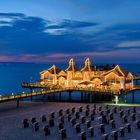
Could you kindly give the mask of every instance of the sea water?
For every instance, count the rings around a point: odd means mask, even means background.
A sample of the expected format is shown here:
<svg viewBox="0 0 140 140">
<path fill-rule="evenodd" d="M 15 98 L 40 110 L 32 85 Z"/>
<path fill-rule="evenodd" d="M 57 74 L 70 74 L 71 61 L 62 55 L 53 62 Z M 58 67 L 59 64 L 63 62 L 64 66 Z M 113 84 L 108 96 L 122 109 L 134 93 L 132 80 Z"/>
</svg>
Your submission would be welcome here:
<svg viewBox="0 0 140 140">
<path fill-rule="evenodd" d="M 35 82 L 39 80 L 40 78 L 40 77 L 39 73 L 44 70 L 49 68 L 52 65 L 50 64 L 46 64 L 28 63 L 17 63 L 4 62 L 0 63 L 0 95 L 7 95 L 20 93 L 24 92 L 28 92 L 30 90 L 22 88 L 21 84 L 24 82 Z M 125 70 L 132 72 L 132 74 L 138 74 L 140 71 L 140 64 L 120 64 L 121 67 Z M 132 95 L 131 93 L 123 97 L 123 100 L 126 102 L 131 102 L 132 100 Z M 137 91 L 135 97 L 135 102 L 140 103 L 140 91 Z M 58 64 L 57 66 L 61 69 L 66 69 L 68 65 L 64 64 Z M 75 92 L 72 96 L 73 99 L 78 99 L 80 96 L 81 95 L 77 93 L 79 92 Z M 68 97 L 68 93 L 66 93 L 62 95 L 65 99 L 66 98 Z"/>
</svg>

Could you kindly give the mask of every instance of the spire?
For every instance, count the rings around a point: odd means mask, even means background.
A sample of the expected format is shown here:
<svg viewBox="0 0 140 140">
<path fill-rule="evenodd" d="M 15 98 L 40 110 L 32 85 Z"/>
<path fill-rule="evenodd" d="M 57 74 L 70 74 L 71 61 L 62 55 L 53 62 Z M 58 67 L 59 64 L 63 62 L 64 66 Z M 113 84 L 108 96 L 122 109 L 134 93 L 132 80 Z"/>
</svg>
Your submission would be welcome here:
<svg viewBox="0 0 140 140">
<path fill-rule="evenodd" d="M 85 66 L 90 66 L 91 64 L 91 62 L 89 58 L 88 57 L 85 61 Z"/>
<path fill-rule="evenodd" d="M 83 69 L 80 70 L 83 71 L 90 71 L 94 69 L 91 67 L 91 62 L 89 58 L 88 57 L 85 61 L 85 65 Z"/>
<path fill-rule="evenodd" d="M 74 72 L 78 70 L 75 66 L 75 62 L 73 58 L 71 58 L 69 62 L 69 67 L 65 70 L 68 71 L 73 71 Z"/>
<path fill-rule="evenodd" d="M 75 63 L 73 58 L 71 58 L 69 62 L 69 66 L 72 65 L 70 66 L 74 66 Z"/>
</svg>

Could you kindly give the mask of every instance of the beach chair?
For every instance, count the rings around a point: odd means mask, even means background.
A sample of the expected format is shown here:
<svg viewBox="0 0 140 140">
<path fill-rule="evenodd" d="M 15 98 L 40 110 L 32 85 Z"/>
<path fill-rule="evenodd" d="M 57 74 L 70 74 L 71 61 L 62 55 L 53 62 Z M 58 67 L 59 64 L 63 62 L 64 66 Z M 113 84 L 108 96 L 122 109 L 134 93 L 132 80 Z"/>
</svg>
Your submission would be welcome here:
<svg viewBox="0 0 140 140">
<path fill-rule="evenodd" d="M 137 128 L 140 129 L 140 120 L 137 120 L 136 123 Z"/>
<path fill-rule="evenodd" d="M 70 114 L 70 109 L 67 109 L 66 112 L 66 114 Z"/>
<path fill-rule="evenodd" d="M 86 121 L 86 126 L 87 128 L 91 127 L 91 121 Z"/>
<path fill-rule="evenodd" d="M 132 113 L 131 116 L 132 121 L 136 121 L 136 114 L 134 113 Z"/>
<path fill-rule="evenodd" d="M 64 125 L 61 121 L 61 123 L 59 123 L 58 128 L 59 126 L 59 130 L 64 129 Z"/>
<path fill-rule="evenodd" d="M 99 127 L 101 134 L 105 133 L 105 125 L 104 124 L 100 124 Z"/>
<path fill-rule="evenodd" d="M 51 134 L 50 130 L 49 125 L 45 125 L 47 126 L 44 126 L 43 130 L 45 134 L 45 136 L 47 136 Z"/>
<path fill-rule="evenodd" d="M 63 116 L 63 109 L 60 109 L 58 113 L 60 115 L 58 116 Z"/>
<path fill-rule="evenodd" d="M 119 135 L 120 137 L 124 137 L 125 135 L 125 128 L 124 127 L 120 127 L 119 130 Z"/>
<path fill-rule="evenodd" d="M 61 116 L 59 119 L 61 123 L 64 123 L 64 116 Z"/>
<path fill-rule="evenodd" d="M 87 106 L 86 104 L 86 109 L 89 110 L 90 109 L 88 104 Z"/>
<path fill-rule="evenodd" d="M 96 115 L 96 110 L 94 109 L 92 109 L 91 113 L 95 115 Z"/>
<path fill-rule="evenodd" d="M 84 124 L 86 120 L 86 119 L 83 115 L 81 118 L 81 123 Z"/>
<path fill-rule="evenodd" d="M 67 118 L 69 122 L 72 118 L 71 114 L 70 113 L 67 117 Z"/>
<path fill-rule="evenodd" d="M 76 111 L 75 115 L 76 119 L 79 119 L 80 116 L 78 111 L 77 113 Z"/>
<path fill-rule="evenodd" d="M 74 125 L 76 126 L 74 126 L 76 130 L 76 133 L 81 133 L 81 131 L 80 124 L 78 123 L 76 124 Z"/>
<path fill-rule="evenodd" d="M 90 137 L 93 137 L 94 135 L 94 128 L 93 127 L 89 127 L 88 129 L 88 133 Z"/>
<path fill-rule="evenodd" d="M 80 133 L 81 140 L 87 140 L 86 136 L 86 132 L 85 131 Z"/>
<path fill-rule="evenodd" d="M 33 129 L 35 132 L 39 130 L 39 126 L 38 122 L 34 122 L 33 125 Z"/>
<path fill-rule="evenodd" d="M 51 118 L 53 118 L 54 120 L 55 116 L 55 112 L 53 112 L 50 114 Z"/>
<path fill-rule="evenodd" d="M 109 140 L 109 135 L 107 134 L 103 134 L 101 140 Z"/>
<path fill-rule="evenodd" d="M 66 139 L 67 138 L 66 129 L 61 129 L 59 132 L 61 139 Z"/>
<path fill-rule="evenodd" d="M 54 127 L 54 119 L 52 117 L 49 121 L 49 125 L 50 127 Z"/>
<path fill-rule="evenodd" d="M 109 109 L 109 105 L 106 105 L 105 108 L 108 109 Z"/>
<path fill-rule="evenodd" d="M 89 110 L 86 110 L 85 112 L 85 116 L 89 116 Z"/>
<path fill-rule="evenodd" d="M 109 124 L 108 119 L 107 121 L 107 116 L 106 115 L 102 115 L 102 119 L 101 120 L 102 122 L 101 123 L 105 124 Z"/>
<path fill-rule="evenodd" d="M 35 117 L 34 117 L 32 118 L 31 119 L 31 124 L 35 124 L 33 123 L 37 122 Z"/>
<path fill-rule="evenodd" d="M 124 111 L 122 110 L 120 111 L 119 112 L 121 119 L 124 114 Z"/>
<path fill-rule="evenodd" d="M 110 135 L 110 140 L 118 140 L 118 132 L 116 131 L 112 131 Z"/>
<path fill-rule="evenodd" d="M 96 109 L 96 104 L 94 104 L 93 107 L 93 109 L 97 110 Z"/>
<path fill-rule="evenodd" d="M 133 107 L 132 109 L 132 113 L 136 113 L 136 107 Z"/>
<path fill-rule="evenodd" d="M 44 114 L 45 115 L 41 115 L 41 121 L 43 122 L 47 121 L 46 115 Z"/>
<path fill-rule="evenodd" d="M 106 111 L 106 115 L 107 115 L 111 112 L 110 109 L 107 109 Z"/>
<path fill-rule="evenodd" d="M 79 109 L 79 112 L 83 112 L 83 108 L 82 105 Z"/>
<path fill-rule="evenodd" d="M 100 117 L 97 117 L 98 123 L 101 124 L 102 122 L 102 116 L 98 116 Z"/>
<path fill-rule="evenodd" d="M 112 129 L 116 128 L 116 125 L 115 120 L 111 120 L 110 122 Z"/>
<path fill-rule="evenodd" d="M 117 107 L 113 107 L 113 113 L 115 113 L 116 115 L 117 111 Z"/>
<path fill-rule="evenodd" d="M 109 113 L 109 119 L 112 120 L 114 119 L 113 113 Z"/>
<path fill-rule="evenodd" d="M 99 112 L 102 111 L 102 106 L 99 106 L 98 110 Z"/>
<path fill-rule="evenodd" d="M 127 123 L 128 122 L 127 117 L 126 115 L 123 115 L 122 120 L 123 118 L 123 123 Z"/>
<path fill-rule="evenodd" d="M 27 118 L 26 118 L 22 120 L 22 127 L 24 128 L 28 128 L 29 126 L 29 122 Z"/>
<path fill-rule="evenodd" d="M 94 121 L 95 117 L 94 119 L 94 113 L 93 113 L 90 115 L 91 121 Z"/>
<path fill-rule="evenodd" d="M 130 108 L 127 108 L 126 113 L 127 111 L 127 115 L 130 115 Z"/>
<path fill-rule="evenodd" d="M 73 117 L 70 121 L 73 127 L 76 123 L 76 119 L 74 118 Z"/>
<path fill-rule="evenodd" d="M 125 127 L 128 133 L 131 133 L 132 129 L 131 131 L 131 126 L 128 122 L 128 125 L 127 123 Z"/>
</svg>

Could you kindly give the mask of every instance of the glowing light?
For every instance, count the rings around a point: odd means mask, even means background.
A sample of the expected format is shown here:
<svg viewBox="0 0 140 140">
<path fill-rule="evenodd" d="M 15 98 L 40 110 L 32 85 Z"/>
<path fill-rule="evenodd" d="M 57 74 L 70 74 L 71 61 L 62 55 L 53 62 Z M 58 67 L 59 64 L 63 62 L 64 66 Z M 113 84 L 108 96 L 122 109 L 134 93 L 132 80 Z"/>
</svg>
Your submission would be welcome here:
<svg viewBox="0 0 140 140">
<path fill-rule="evenodd" d="M 116 94 L 115 99 L 115 104 L 118 105 L 118 96 Z"/>
</svg>

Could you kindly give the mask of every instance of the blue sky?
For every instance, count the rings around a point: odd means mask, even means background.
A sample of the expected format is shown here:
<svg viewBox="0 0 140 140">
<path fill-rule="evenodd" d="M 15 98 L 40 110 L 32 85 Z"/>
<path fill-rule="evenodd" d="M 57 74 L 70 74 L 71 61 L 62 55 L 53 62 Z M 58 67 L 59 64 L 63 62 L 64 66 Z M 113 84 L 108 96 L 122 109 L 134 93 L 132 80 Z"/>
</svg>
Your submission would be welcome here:
<svg viewBox="0 0 140 140">
<path fill-rule="evenodd" d="M 23 0 L 0 0 L 0 62 L 28 62 L 51 63 L 63 63 L 72 57 L 76 59 L 76 61 L 81 62 L 87 57 L 90 57 L 94 63 L 140 63 L 140 0 Z"/>
</svg>

